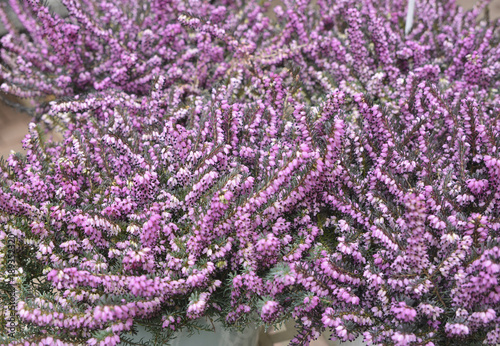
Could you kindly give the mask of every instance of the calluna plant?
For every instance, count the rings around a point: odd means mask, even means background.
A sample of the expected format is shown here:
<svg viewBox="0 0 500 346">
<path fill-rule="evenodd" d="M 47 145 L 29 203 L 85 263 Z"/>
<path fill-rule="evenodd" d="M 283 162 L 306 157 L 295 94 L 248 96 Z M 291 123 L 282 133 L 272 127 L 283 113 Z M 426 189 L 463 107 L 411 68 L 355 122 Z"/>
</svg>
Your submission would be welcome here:
<svg viewBox="0 0 500 346">
<path fill-rule="evenodd" d="M 1 11 L 8 33 L 2 40 L 2 91 L 34 100 L 34 120 L 23 143 L 28 154 L 13 154 L 0 165 L 0 236 L 5 269 L 8 238 L 16 237 L 16 275 L 5 274 L 1 284 L 3 304 L 8 304 L 9 284 L 18 286 L 17 309 L 18 327 L 14 334 L 3 333 L 0 343 L 12 345 L 132 344 L 130 336 L 138 325 L 146 325 L 155 337 L 148 344 L 164 344 L 182 327 L 197 328 L 197 319 L 204 316 L 223 322 L 227 328 L 242 328 L 251 323 L 273 325 L 293 317 L 298 333 L 290 344 L 305 345 L 325 331 L 345 342 L 361 335 L 369 345 L 467 345 L 500 343 L 500 44 L 499 22 L 480 15 L 488 2 L 481 2 L 467 13 L 448 0 L 417 0 L 413 30 L 405 36 L 406 0 L 320 0 L 316 2 L 286 0 L 273 10 L 266 1 L 184 0 L 120 1 L 62 0 L 70 15 L 62 19 L 37 0 L 10 2 L 26 30 L 18 33 Z M 50 140 L 49 129 L 62 133 L 62 140 Z"/>
</svg>

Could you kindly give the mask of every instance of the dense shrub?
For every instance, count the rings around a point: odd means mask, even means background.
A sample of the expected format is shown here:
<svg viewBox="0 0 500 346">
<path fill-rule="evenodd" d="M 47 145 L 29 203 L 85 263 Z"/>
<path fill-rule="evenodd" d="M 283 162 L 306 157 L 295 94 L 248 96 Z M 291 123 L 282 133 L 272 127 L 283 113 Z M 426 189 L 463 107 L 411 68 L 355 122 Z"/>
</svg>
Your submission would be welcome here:
<svg viewBox="0 0 500 346">
<path fill-rule="evenodd" d="M 291 344 L 306 344 L 327 329 L 344 342 L 363 334 L 365 342 L 383 345 L 500 343 L 500 243 L 500 182 L 499 23 L 478 17 L 485 3 L 466 13 L 451 1 L 418 1 L 414 29 L 404 35 L 405 1 L 285 1 L 270 20 L 265 7 L 256 1 L 154 1 L 145 9 L 125 0 L 122 8 L 104 1 L 64 1 L 71 15 L 63 21 L 34 0 L 18 6 L 28 30 L 20 35 L 12 31 L 3 41 L 5 91 L 38 99 L 37 118 L 24 141 L 27 155 L 11 155 L 1 166 L 0 229 L 5 254 L 7 237 L 16 236 L 18 271 L 14 279 L 19 285 L 18 319 L 27 326 L 2 339 L 4 343 L 21 344 L 25 342 L 110 344 L 128 340 L 124 333 L 138 324 L 149 325 L 161 343 L 182 327 L 195 327 L 197 317 L 206 316 L 223 321 L 229 327 L 243 327 L 251 322 L 274 324 L 293 316 L 299 331 Z M 47 128 L 63 133 L 62 142 L 45 138 Z M 5 275 L 2 288 L 8 292 L 11 275 Z M 55 101 L 44 103 L 44 95 L 55 96 Z M 166 28 L 177 28 L 166 36 Z"/>
</svg>

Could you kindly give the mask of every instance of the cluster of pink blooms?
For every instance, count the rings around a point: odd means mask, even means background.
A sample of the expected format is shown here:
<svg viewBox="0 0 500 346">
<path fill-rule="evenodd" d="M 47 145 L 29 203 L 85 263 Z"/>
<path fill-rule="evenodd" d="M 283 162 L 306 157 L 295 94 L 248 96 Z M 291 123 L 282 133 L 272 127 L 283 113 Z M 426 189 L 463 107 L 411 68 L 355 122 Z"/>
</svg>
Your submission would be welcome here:
<svg viewBox="0 0 500 346">
<path fill-rule="evenodd" d="M 363 336 L 366 343 L 380 345 L 500 343 L 500 92 L 500 29 L 481 15 L 485 1 L 467 13 L 450 1 L 417 1 L 413 30 L 404 35 L 407 0 L 287 0 L 272 9 L 268 0 L 176 0 L 128 1 L 62 0 L 70 16 L 61 19 L 38 0 L 8 1 L 26 30 L 18 33 L 3 10 L 0 15 L 9 33 L 2 38 L 2 91 L 34 100 L 36 118 L 23 142 L 27 155 L 12 155 L 0 164 L 0 249 L 6 253 L 8 236 L 15 236 L 19 252 L 37 259 L 37 265 L 26 265 L 17 277 L 22 283 L 17 309 L 20 325 L 14 335 L 0 334 L 0 345 L 61 344 L 116 345 L 145 320 L 163 338 L 207 315 L 237 328 L 251 322 L 271 324 L 294 318 L 298 332 L 290 344 L 305 345 L 325 331 L 344 342 Z M 46 138 L 49 129 L 62 134 L 62 141 Z"/>
</svg>

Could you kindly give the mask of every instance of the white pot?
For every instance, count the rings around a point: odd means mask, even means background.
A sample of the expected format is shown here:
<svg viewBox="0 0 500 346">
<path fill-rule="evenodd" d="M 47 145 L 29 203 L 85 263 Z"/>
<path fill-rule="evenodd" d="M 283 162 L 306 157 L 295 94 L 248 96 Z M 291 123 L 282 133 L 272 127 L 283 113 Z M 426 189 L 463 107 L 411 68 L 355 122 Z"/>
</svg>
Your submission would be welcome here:
<svg viewBox="0 0 500 346">
<path fill-rule="evenodd" d="M 190 337 L 188 331 L 182 330 L 176 333 L 176 338 L 171 341 L 168 345 L 175 346 L 250 346 L 257 346 L 258 342 L 259 330 L 256 326 L 249 326 L 241 333 L 229 331 L 223 328 L 221 323 L 214 322 L 215 331 L 202 331 L 196 332 Z M 135 342 L 139 342 L 142 337 L 143 343 L 148 344 L 148 340 L 152 339 L 152 334 L 148 332 L 145 328 L 139 325 L 137 328 L 138 332 L 135 336 L 131 335 L 126 335 Z M 212 329 L 212 324 L 204 318 L 202 318 L 197 321 L 203 325 L 207 326 Z M 119 345 L 123 345 L 121 342 Z"/>
</svg>

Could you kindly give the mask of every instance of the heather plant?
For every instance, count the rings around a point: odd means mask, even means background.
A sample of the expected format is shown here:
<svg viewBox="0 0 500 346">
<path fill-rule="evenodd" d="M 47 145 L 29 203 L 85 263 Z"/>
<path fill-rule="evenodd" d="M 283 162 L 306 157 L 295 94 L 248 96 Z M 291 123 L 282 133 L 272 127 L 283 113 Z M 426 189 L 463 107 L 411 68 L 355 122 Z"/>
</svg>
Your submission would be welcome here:
<svg viewBox="0 0 500 346">
<path fill-rule="evenodd" d="M 303 345 L 328 330 L 334 339 L 352 340 L 361 335 L 368 344 L 397 345 L 495 344 L 500 342 L 500 243 L 500 169 L 499 22 L 479 15 L 488 2 L 482 2 L 466 13 L 451 1 L 417 1 L 413 29 L 405 35 L 406 1 L 335 1 L 319 0 L 315 3 L 288 0 L 274 9 L 274 19 L 267 18 L 267 5 L 256 2 L 151 1 L 151 11 L 124 1 L 122 9 L 103 11 L 105 2 L 82 1 L 83 6 L 65 0 L 70 17 L 62 20 L 30 0 L 15 10 L 25 15 L 26 34 L 10 32 L 3 49 L 6 91 L 39 99 L 35 118 L 24 141 L 27 155 L 13 154 L 1 166 L 0 235 L 5 253 L 7 237 L 16 237 L 18 271 L 15 276 L 5 275 L 2 288 L 6 293 L 9 280 L 19 287 L 17 314 L 22 324 L 13 336 L 2 335 L 5 344 L 132 344 L 126 333 L 143 324 L 153 332 L 155 343 L 167 342 L 179 328 L 196 328 L 199 316 L 222 321 L 229 329 L 255 323 L 272 325 L 293 317 L 299 332 L 290 344 Z M 145 60 L 139 44 L 127 46 L 148 29 L 155 33 L 170 24 L 179 28 L 167 42 L 152 40 L 150 50 L 152 57 L 166 46 L 176 53 L 159 64 L 131 65 L 123 73 L 122 45 Z M 57 71 L 13 63 L 19 57 L 47 61 L 58 58 Z M 62 71 L 72 71 L 66 89 L 56 86 Z M 61 142 L 46 138 L 46 128 L 63 133 Z M 89 74 L 93 83 L 79 84 L 78 77 Z M 90 41 L 101 54 L 86 54 Z M 54 95 L 55 101 L 43 104 L 43 95 Z M 64 31 L 50 38 L 69 24 L 76 36 Z M 169 72 L 173 65 L 180 71 L 173 80 Z M 76 46 L 62 43 L 79 36 Z M 80 64 L 74 56 L 88 56 Z M 41 81 L 49 88 L 33 87 Z M 115 21 L 124 12 L 130 16 Z M 58 26 L 46 24 L 58 19 Z"/>
<path fill-rule="evenodd" d="M 165 79 L 165 87 L 173 84 L 182 85 L 195 93 L 210 87 L 232 67 L 230 57 L 238 58 L 238 53 L 215 42 L 217 36 L 211 35 L 217 30 L 229 30 L 238 36 L 243 48 L 252 50 L 252 43 L 262 39 L 260 32 L 269 27 L 269 18 L 262 15 L 263 9 L 253 1 L 244 7 L 245 1 L 224 1 L 213 4 L 208 1 L 190 0 L 119 1 L 61 0 L 69 15 L 66 19 L 51 11 L 50 7 L 39 0 L 8 0 L 8 5 L 23 26 L 24 30 L 17 30 L 8 14 L 6 1 L 0 4 L 0 19 L 8 32 L 1 40 L 2 67 L 0 77 L 6 81 L 1 88 L 3 92 L 30 99 L 39 109 L 27 109 L 35 116 L 47 111 L 47 102 L 54 98 L 70 97 L 96 91 L 119 89 L 131 94 L 146 95 L 155 76 L 162 75 Z M 192 16 L 207 18 L 209 24 L 206 31 L 196 33 L 188 30 L 178 18 L 183 13 L 188 13 Z M 244 31 L 253 26 L 260 29 L 251 30 L 251 37 Z M 247 40 L 250 47 L 244 47 Z M 219 23 L 224 29 L 218 28 Z"/>
</svg>

